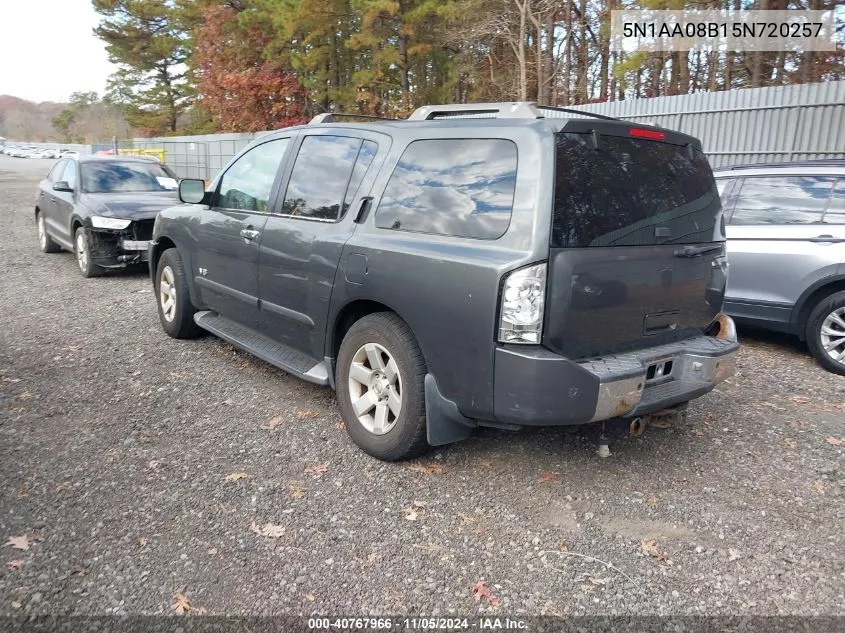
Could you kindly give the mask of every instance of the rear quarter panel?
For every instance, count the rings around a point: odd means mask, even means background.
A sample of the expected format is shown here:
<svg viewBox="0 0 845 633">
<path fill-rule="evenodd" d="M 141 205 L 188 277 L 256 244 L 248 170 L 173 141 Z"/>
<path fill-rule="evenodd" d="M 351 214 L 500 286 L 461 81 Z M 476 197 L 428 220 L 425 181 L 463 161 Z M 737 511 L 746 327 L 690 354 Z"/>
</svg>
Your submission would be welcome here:
<svg viewBox="0 0 845 633">
<path fill-rule="evenodd" d="M 358 227 L 344 248 L 332 296 L 328 325 L 330 334 L 343 308 L 355 300 L 379 301 L 397 313 L 411 328 L 424 355 L 428 370 L 434 377 L 442 394 L 456 403 L 466 416 L 492 419 L 493 403 L 493 362 L 497 331 L 500 279 L 506 271 L 547 259 L 552 188 L 540 184 L 553 182 L 553 138 L 545 124 L 538 122 L 517 127 L 496 126 L 460 129 L 461 138 L 504 138 L 516 142 L 518 158 L 514 206 L 511 222 L 505 234 L 497 240 L 471 239 L 376 228 L 374 222 L 382 194 L 397 161 L 410 142 L 427 138 L 457 138 L 438 127 L 430 132 L 418 127 L 411 136 L 397 132 L 390 152 L 372 189 L 373 206 L 364 223 Z M 347 276 L 351 257 L 357 271 L 365 261 L 363 275 Z M 326 356 L 334 356 L 335 343 L 328 335 Z"/>
</svg>

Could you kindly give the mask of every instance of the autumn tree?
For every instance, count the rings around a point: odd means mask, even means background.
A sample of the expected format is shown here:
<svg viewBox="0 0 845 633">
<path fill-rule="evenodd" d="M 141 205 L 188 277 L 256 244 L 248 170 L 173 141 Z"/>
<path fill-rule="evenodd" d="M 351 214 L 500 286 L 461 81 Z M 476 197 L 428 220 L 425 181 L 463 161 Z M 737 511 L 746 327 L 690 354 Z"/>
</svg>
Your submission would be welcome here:
<svg viewBox="0 0 845 633">
<path fill-rule="evenodd" d="M 230 5 L 224 6 L 218 5 L 205 7 L 203 24 L 198 28 L 194 61 L 198 77 L 198 89 L 201 95 L 201 107 L 212 115 L 223 131 L 256 131 L 274 129 L 304 122 L 303 108 L 305 94 L 295 74 L 264 52 L 273 35 L 272 22 L 255 13 Z"/>
</svg>

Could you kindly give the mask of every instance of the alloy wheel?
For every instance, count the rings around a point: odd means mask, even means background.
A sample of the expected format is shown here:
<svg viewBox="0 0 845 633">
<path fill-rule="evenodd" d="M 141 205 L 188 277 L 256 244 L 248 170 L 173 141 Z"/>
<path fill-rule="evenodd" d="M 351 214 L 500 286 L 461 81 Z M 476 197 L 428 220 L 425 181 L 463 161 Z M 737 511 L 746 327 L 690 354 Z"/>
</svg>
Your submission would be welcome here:
<svg viewBox="0 0 845 633">
<path fill-rule="evenodd" d="M 42 214 L 39 214 L 37 220 L 37 226 L 39 243 L 43 251 L 45 249 L 47 244 L 46 239 L 47 238 L 45 225 Z"/>
<path fill-rule="evenodd" d="M 839 363 L 845 364 L 845 307 L 839 307 L 834 310 L 823 320 L 820 332 L 820 339 L 821 345 L 830 358 Z"/>
<path fill-rule="evenodd" d="M 176 315 L 176 303 L 175 280 L 173 271 L 170 266 L 166 266 L 162 269 L 159 284 L 159 299 L 163 315 L 166 321 L 172 322 Z"/>
<path fill-rule="evenodd" d="M 89 257 L 87 241 L 84 234 L 81 230 L 77 235 L 76 242 L 77 259 L 79 267 L 84 274 L 87 270 Z"/>
<path fill-rule="evenodd" d="M 394 428 L 402 408 L 402 382 L 395 359 L 385 347 L 375 343 L 365 343 L 353 356 L 348 377 L 348 388 L 353 410 L 358 420 L 367 431 L 375 435 L 384 435 Z"/>
</svg>

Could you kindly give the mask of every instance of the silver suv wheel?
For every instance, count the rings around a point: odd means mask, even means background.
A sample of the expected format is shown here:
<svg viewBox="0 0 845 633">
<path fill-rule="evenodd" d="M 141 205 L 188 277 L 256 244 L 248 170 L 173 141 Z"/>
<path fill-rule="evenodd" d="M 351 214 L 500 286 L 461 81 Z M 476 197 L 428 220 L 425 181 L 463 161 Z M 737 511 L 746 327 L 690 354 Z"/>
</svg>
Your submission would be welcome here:
<svg viewBox="0 0 845 633">
<path fill-rule="evenodd" d="M 176 315 L 176 305 L 177 299 L 175 289 L 175 282 L 173 270 L 170 266 L 165 266 L 161 269 L 159 284 L 159 299 L 163 318 L 168 322 L 172 322 Z"/>
<path fill-rule="evenodd" d="M 822 323 L 820 331 L 820 342 L 822 347 L 831 359 L 840 363 L 845 363 L 845 307 L 839 307 L 827 315 Z"/>
<path fill-rule="evenodd" d="M 376 343 L 365 343 L 353 356 L 349 368 L 348 391 L 354 413 L 362 426 L 369 432 L 375 435 L 384 435 L 393 429 L 401 412 L 402 404 L 402 380 L 395 360 L 386 348 Z"/>
<path fill-rule="evenodd" d="M 84 273 L 88 270 L 88 261 L 89 255 L 87 241 L 84 232 L 78 230 L 76 237 L 76 243 L 77 259 L 80 270 Z"/>
<path fill-rule="evenodd" d="M 39 213 L 37 219 L 37 226 L 39 243 L 42 249 L 42 250 L 46 250 L 47 244 L 47 238 L 45 225 L 44 220 L 42 214 Z"/>
</svg>

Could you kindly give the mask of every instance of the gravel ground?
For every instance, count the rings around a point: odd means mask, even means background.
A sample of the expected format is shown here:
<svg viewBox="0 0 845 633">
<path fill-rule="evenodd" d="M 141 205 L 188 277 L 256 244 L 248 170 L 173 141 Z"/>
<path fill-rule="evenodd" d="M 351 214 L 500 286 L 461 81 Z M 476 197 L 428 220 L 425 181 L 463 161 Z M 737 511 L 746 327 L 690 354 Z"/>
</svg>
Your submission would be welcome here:
<svg viewBox="0 0 845 633">
<path fill-rule="evenodd" d="M 190 341 L 172 341 L 161 330 L 145 270 L 83 280 L 71 255 L 39 253 L 32 210 L 36 185 L 49 162 L 0 157 L 0 405 L 0 540 L 28 535 L 29 549 L 1 548 L 0 614 L 167 614 L 184 594 L 192 609 L 214 614 L 582 614 L 845 615 L 845 442 L 845 379 L 825 372 L 790 338 L 744 331 L 739 375 L 691 406 L 688 422 L 613 443 L 611 459 L 597 458 L 591 429 L 541 429 L 515 433 L 489 431 L 410 463 L 384 464 L 364 455 L 347 440 L 331 390 L 303 383 L 211 337 Z M 477 600 L 472 589 L 482 578 L 491 593 Z"/>
</svg>

